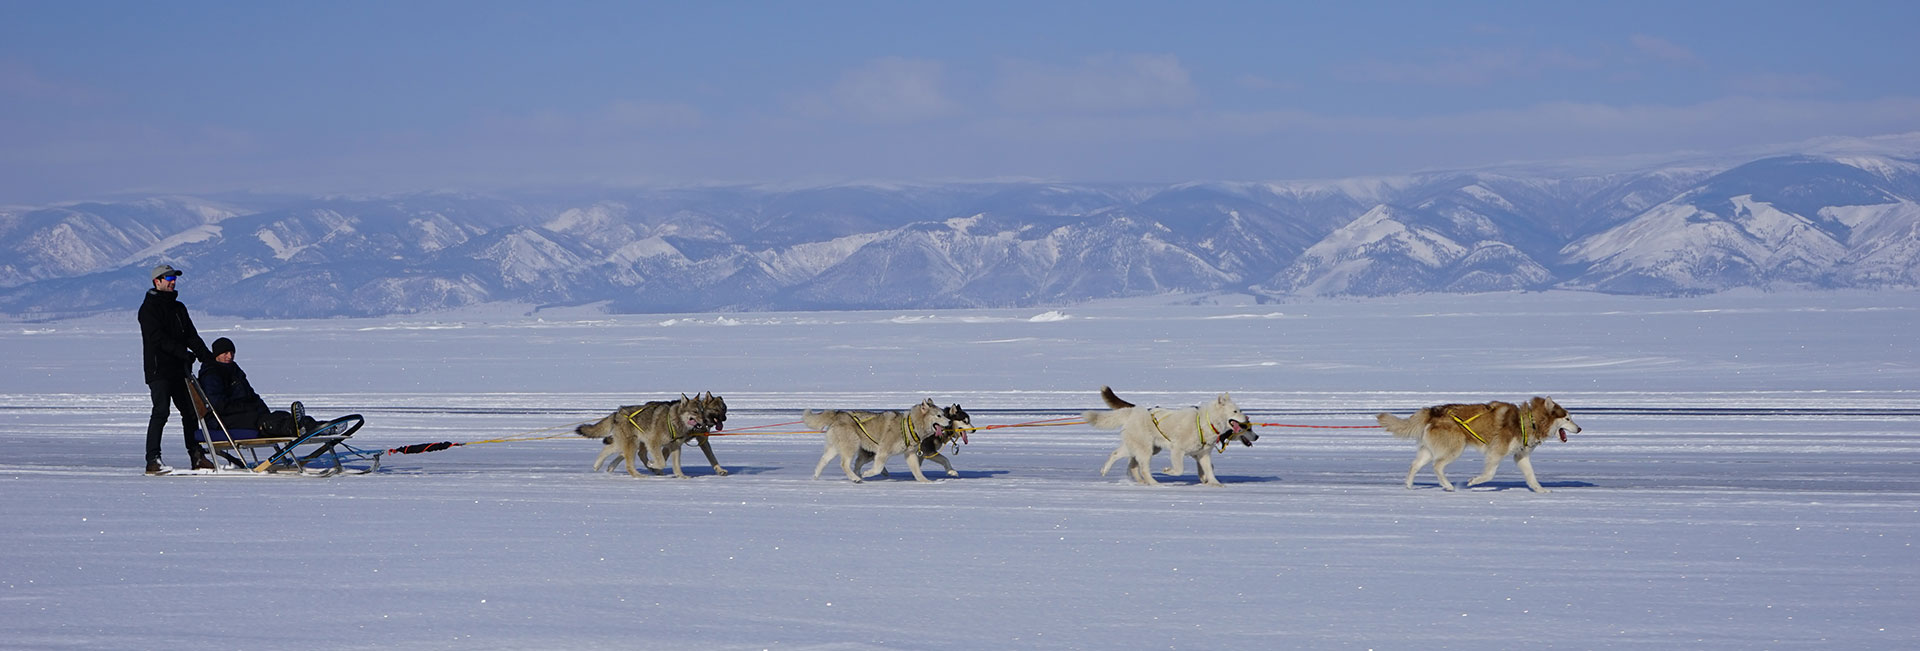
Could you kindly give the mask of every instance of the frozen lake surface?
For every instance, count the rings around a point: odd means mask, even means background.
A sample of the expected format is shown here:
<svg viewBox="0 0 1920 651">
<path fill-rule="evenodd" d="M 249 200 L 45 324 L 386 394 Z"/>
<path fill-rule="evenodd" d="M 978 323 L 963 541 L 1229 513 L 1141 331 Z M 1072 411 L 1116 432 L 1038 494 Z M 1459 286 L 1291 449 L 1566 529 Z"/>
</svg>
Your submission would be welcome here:
<svg viewBox="0 0 1920 651">
<path fill-rule="evenodd" d="M 852 485 L 833 468 L 814 481 L 818 434 L 715 437 L 726 478 L 689 461 L 690 480 L 589 472 L 599 443 L 577 437 L 477 445 L 387 458 L 381 473 L 350 477 L 143 477 L 138 471 L 146 410 L 133 317 L 0 325 L 0 443 L 0 647 L 37 648 L 919 648 L 1915 648 L 1920 633 L 1920 351 L 1912 334 L 1920 297 L 1902 292 L 1650 299 L 1551 293 L 1264 305 L 1113 303 L 1059 309 L 647 316 L 503 312 L 373 320 L 244 321 L 198 316 L 204 336 L 236 339 L 241 364 L 272 403 L 302 399 L 316 415 L 365 414 L 364 448 L 542 435 L 641 401 L 712 390 L 733 406 L 728 431 L 788 430 L 802 408 L 903 408 L 924 397 L 966 405 L 977 425 L 1025 423 L 1098 407 L 1102 383 L 1138 404 L 1191 405 L 1226 390 L 1263 426 L 1259 443 L 1215 458 L 1225 488 L 1195 486 L 1193 472 L 1155 489 L 1097 473 L 1118 434 L 1076 426 L 980 431 L 953 459 L 962 476 L 916 485 L 896 459 L 891 477 Z M 1540 448 L 1534 465 L 1551 494 L 1529 493 L 1509 460 L 1489 485 L 1445 494 L 1424 471 L 1411 492 L 1400 487 L 1413 447 L 1378 430 L 1281 427 L 1371 425 L 1374 411 L 1553 394 L 1586 430 Z M 176 423 L 167 437 L 168 462 L 184 464 Z M 1452 468 L 1459 483 L 1479 466 L 1472 451 Z"/>
</svg>

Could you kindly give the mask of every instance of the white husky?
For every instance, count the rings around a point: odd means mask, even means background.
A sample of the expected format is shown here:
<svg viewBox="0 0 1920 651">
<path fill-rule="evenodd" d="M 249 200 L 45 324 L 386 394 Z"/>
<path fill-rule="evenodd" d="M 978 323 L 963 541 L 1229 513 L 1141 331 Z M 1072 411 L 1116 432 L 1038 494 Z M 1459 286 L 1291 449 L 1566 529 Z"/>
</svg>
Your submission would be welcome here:
<svg viewBox="0 0 1920 651">
<path fill-rule="evenodd" d="M 1103 477 L 1120 458 L 1129 456 L 1129 473 L 1137 482 L 1157 486 L 1149 466 L 1154 454 L 1164 448 L 1174 455 L 1174 468 L 1179 468 L 1179 456 L 1191 456 L 1197 460 L 1201 482 L 1210 485 L 1221 485 L 1212 467 L 1211 454 L 1215 447 L 1221 448 L 1234 439 L 1250 447 L 1258 437 L 1252 430 L 1250 421 L 1228 394 L 1223 393 L 1210 402 L 1199 406 L 1177 409 L 1141 408 L 1117 397 L 1109 387 L 1102 387 L 1101 396 L 1111 410 L 1083 412 L 1083 416 L 1092 427 L 1100 429 L 1121 429 L 1122 442 L 1110 455 L 1101 471 Z"/>
</svg>

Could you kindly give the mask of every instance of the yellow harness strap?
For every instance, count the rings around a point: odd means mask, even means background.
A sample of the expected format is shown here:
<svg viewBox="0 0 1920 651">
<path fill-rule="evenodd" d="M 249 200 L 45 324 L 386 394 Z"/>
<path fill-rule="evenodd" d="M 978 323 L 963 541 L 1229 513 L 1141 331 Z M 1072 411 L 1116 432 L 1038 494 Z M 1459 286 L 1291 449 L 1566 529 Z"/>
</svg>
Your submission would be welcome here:
<svg viewBox="0 0 1920 651">
<path fill-rule="evenodd" d="M 1484 414 L 1484 412 L 1462 421 L 1457 415 L 1449 414 L 1452 419 L 1464 428 L 1475 439 L 1485 445 L 1486 441 L 1472 429 L 1469 423 Z"/>
<path fill-rule="evenodd" d="M 1523 408 L 1521 410 L 1521 423 L 1523 435 L 1523 445 L 1530 447 L 1533 445 L 1531 434 L 1532 426 L 1532 420 L 1530 412 Z"/>
<path fill-rule="evenodd" d="M 1203 448 L 1213 445 L 1206 441 L 1205 435 L 1205 431 L 1201 417 L 1205 412 L 1196 411 L 1196 435 Z M 1157 433 L 1170 442 L 1172 442 L 1172 440 L 1159 425 L 1158 412 L 1150 409 L 1149 414 Z M 1225 442 L 1223 438 L 1219 443 L 1223 453 L 1225 448 Z M 1213 430 L 1218 433 L 1217 426 Z"/>
<path fill-rule="evenodd" d="M 628 412 L 626 417 L 630 424 L 637 430 L 643 430 L 646 429 L 639 425 L 635 419 L 638 410 Z M 670 432 L 669 430 L 670 439 L 675 441 L 682 440 L 683 437 L 673 431 L 678 429 L 678 424 L 676 419 L 676 423 L 670 424 Z"/>
<path fill-rule="evenodd" d="M 877 447 L 879 445 L 877 441 L 864 427 L 863 420 L 855 416 L 853 416 L 856 426 L 867 440 L 872 443 Z"/>
<path fill-rule="evenodd" d="M 1171 442 L 1171 438 L 1167 435 L 1159 425 L 1158 416 L 1158 412 L 1150 409 L 1149 412 L 1150 418 L 1157 432 L 1165 439 Z"/>
</svg>

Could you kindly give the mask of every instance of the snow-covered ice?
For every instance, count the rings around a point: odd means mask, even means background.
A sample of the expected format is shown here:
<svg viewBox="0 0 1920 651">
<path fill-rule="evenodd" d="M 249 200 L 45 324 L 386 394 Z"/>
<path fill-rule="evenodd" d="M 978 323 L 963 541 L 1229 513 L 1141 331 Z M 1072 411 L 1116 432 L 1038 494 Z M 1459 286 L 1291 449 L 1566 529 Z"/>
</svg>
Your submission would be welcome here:
<svg viewBox="0 0 1920 651">
<path fill-rule="evenodd" d="M 901 408 L 924 397 L 964 404 L 979 426 L 1059 418 L 1097 406 L 1102 383 L 1139 404 L 1188 405 L 1227 390 L 1261 423 L 1368 426 L 1373 411 L 1550 394 L 1572 409 L 1586 431 L 1540 449 L 1535 466 L 1551 494 L 1530 494 L 1509 461 L 1490 485 L 1444 494 L 1424 472 L 1412 492 L 1401 488 L 1412 446 L 1376 430 L 1262 427 L 1260 443 L 1217 458 L 1225 488 L 1194 486 L 1192 472 L 1156 490 L 1096 472 L 1118 436 L 1078 426 L 982 430 L 953 459 L 963 476 L 916 485 L 897 459 L 891 476 L 855 486 L 832 472 L 810 478 L 822 446 L 814 434 L 715 437 L 726 478 L 689 459 L 689 480 L 589 472 L 599 443 L 575 437 L 470 446 L 388 458 L 381 473 L 354 477 L 144 477 L 138 472 L 146 409 L 133 316 L 48 323 L 0 322 L 0 518 L 0 647 L 21 648 L 1358 648 L 1914 648 L 1920 634 L 1920 356 L 1913 334 L 1920 294 L 1885 293 L 1734 294 L 1663 300 L 1553 293 L 1205 306 L 1120 302 L 1045 310 L 894 311 L 651 316 L 475 314 L 370 320 L 242 321 L 200 316 L 204 335 L 233 337 L 253 381 L 273 403 L 302 399 L 312 414 L 364 413 L 360 443 L 370 448 L 553 432 L 625 404 L 711 389 L 733 406 L 728 431 L 792 422 L 802 408 Z M 184 463 L 176 423 L 167 436 L 168 461 Z M 1478 467 L 1472 452 L 1453 469 L 1458 482 Z"/>
</svg>

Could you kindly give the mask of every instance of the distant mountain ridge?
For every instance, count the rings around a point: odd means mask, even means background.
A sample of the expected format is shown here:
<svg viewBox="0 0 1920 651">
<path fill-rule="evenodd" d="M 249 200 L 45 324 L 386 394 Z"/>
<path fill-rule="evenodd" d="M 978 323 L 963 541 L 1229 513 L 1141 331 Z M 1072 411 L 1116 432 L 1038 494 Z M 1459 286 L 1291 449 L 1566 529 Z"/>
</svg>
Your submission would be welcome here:
<svg viewBox="0 0 1920 651">
<path fill-rule="evenodd" d="M 1431 172 L 1392 178 L 1280 183 L 1084 184 L 1032 182 L 858 185 L 795 189 L 740 187 L 573 191 L 490 195 L 430 193 L 364 198 L 213 198 L 173 196 L 0 210 L 0 312 L 17 318 L 57 318 L 131 309 L 139 302 L 148 268 L 163 261 L 187 270 L 186 300 L 200 312 L 248 317 L 379 316 L 502 302 L 554 305 L 602 304 L 611 312 L 655 312 L 1040 306 L 1124 296 L 1242 292 L 1265 298 L 1562 289 L 1634 294 L 1694 294 L 1738 288 L 1920 288 L 1920 153 L 1908 150 L 1860 154 L 1828 148 L 1819 152 L 1584 175 L 1527 174 L 1524 169 Z"/>
</svg>

